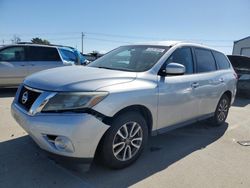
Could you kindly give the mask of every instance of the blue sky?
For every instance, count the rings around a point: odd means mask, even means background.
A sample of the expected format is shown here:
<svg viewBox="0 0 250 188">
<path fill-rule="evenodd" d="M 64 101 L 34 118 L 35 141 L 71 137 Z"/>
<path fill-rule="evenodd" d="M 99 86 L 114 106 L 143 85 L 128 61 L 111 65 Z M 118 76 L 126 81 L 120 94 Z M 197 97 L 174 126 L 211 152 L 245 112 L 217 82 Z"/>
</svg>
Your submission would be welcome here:
<svg viewBox="0 0 250 188">
<path fill-rule="evenodd" d="M 96 50 L 103 52 L 108 51 L 118 46 L 130 43 L 146 41 L 165 40 L 180 40 L 191 41 L 205 44 L 221 50 L 227 54 L 231 54 L 234 41 L 250 35 L 250 0 L 191 0 L 187 1 L 181 0 L 107 0 L 103 1 L 91 0 L 42 0 L 38 1 L 32 0 L 0 0 L 0 44 L 5 43 L 10 43 L 11 38 L 16 34 L 24 41 L 29 41 L 34 37 L 40 37 L 48 40 L 53 43 L 73 46 L 81 50 L 81 32 L 85 32 L 84 43 L 84 52 L 89 52 Z"/>
</svg>

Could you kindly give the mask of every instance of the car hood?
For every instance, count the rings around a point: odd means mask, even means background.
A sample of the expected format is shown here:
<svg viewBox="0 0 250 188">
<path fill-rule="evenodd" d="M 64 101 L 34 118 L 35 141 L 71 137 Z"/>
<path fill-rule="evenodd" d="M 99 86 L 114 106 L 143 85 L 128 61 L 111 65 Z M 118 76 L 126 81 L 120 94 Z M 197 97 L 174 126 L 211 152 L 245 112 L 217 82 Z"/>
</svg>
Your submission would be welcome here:
<svg viewBox="0 0 250 188">
<path fill-rule="evenodd" d="M 75 66 L 71 66 L 69 67 L 65 67 L 55 68 L 43 71 L 33 74 L 29 76 L 24 80 L 24 84 L 30 87 L 43 90 L 52 91 L 94 91 L 107 86 L 123 83 L 130 82 L 136 78 L 136 73 L 132 72 L 129 72 L 113 70 L 104 69 L 91 67 Z"/>
</svg>

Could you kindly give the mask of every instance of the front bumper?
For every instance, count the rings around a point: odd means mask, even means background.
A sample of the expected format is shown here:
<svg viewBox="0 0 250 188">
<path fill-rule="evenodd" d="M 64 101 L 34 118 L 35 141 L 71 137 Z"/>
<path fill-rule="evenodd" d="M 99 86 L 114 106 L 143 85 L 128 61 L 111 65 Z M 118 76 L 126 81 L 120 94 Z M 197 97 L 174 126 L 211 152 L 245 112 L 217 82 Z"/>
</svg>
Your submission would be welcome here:
<svg viewBox="0 0 250 188">
<path fill-rule="evenodd" d="M 32 138 L 41 148 L 49 152 L 63 156 L 78 158 L 93 158 L 97 147 L 100 140 L 106 131 L 110 127 L 92 115 L 88 114 L 78 114 L 74 113 L 70 114 L 61 114 L 57 113 L 53 114 L 47 114 L 39 113 L 34 116 L 31 116 L 13 101 L 11 109 L 12 115 L 18 123 Z M 74 150 L 73 152 L 58 150 L 52 142 L 48 140 L 47 135 L 60 136 L 67 137 L 71 142 L 73 146 Z"/>
</svg>

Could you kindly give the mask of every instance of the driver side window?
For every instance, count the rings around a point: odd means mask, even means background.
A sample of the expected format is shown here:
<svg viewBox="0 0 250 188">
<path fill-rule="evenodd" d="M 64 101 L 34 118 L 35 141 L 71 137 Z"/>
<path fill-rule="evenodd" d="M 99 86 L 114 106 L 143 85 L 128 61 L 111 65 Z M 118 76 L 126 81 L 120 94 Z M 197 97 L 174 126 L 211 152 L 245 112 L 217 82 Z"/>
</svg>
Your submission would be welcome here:
<svg viewBox="0 0 250 188">
<path fill-rule="evenodd" d="M 176 49 L 168 59 L 166 63 L 166 65 L 173 62 L 176 63 L 178 63 L 184 65 L 186 69 L 185 74 L 193 74 L 194 71 L 193 66 L 193 60 L 191 48 L 187 47 L 182 47 L 184 48 L 180 48 Z"/>
</svg>

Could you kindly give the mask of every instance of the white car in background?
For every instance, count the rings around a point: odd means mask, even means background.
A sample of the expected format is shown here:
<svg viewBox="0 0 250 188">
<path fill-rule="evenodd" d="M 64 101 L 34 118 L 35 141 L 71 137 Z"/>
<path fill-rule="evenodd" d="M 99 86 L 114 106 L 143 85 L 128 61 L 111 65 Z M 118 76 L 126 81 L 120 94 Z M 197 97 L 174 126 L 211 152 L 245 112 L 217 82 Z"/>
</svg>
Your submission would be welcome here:
<svg viewBox="0 0 250 188">
<path fill-rule="evenodd" d="M 19 44 L 3 46 L 0 49 L 0 87 L 10 87 L 17 86 L 22 82 L 25 77 L 31 74 L 39 71 L 57 67 L 79 64 L 79 57 L 74 49 L 68 47 L 48 45 L 42 45 L 26 43 L 21 43 Z"/>
</svg>

